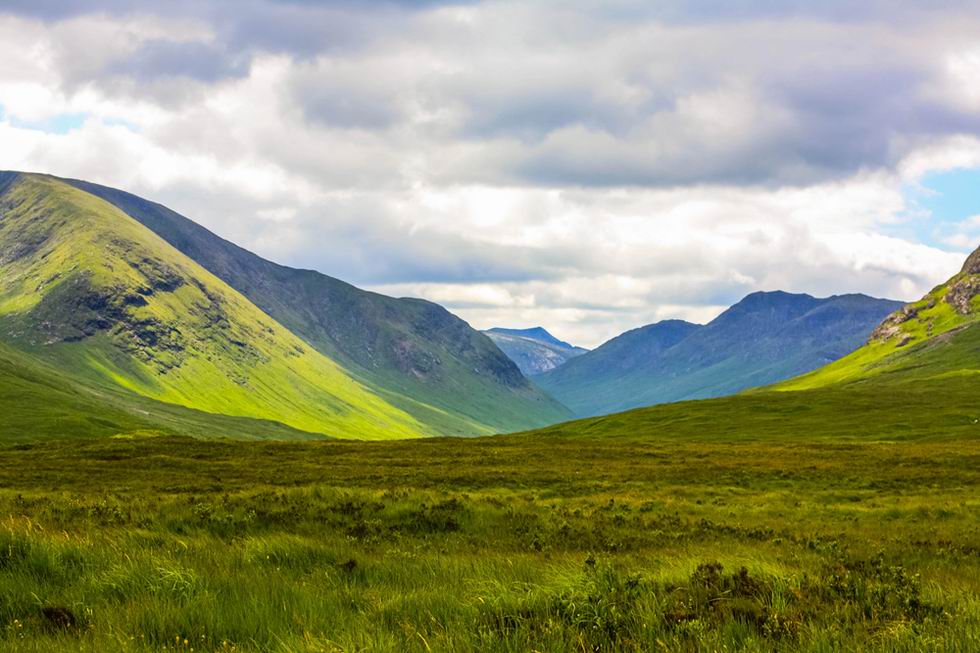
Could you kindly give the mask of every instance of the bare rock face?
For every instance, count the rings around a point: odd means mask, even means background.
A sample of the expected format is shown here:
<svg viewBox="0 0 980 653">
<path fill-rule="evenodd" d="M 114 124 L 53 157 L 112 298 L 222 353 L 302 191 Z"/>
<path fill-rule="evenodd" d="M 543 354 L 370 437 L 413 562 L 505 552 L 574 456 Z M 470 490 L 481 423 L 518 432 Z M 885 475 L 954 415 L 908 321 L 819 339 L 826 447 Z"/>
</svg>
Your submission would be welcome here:
<svg viewBox="0 0 980 653">
<path fill-rule="evenodd" d="M 944 302 L 960 315 L 969 316 L 975 314 L 974 300 L 980 293 L 980 247 L 967 258 L 960 273 L 950 282 L 940 300 L 937 290 L 925 300 L 905 306 L 888 317 L 872 332 L 868 342 L 882 342 L 900 338 L 898 346 L 903 346 L 914 339 L 903 329 L 903 325 L 911 321 L 925 319 L 919 314 L 936 306 L 938 300 Z M 930 319 L 926 332 L 928 336 L 932 334 L 932 322 Z"/>
<path fill-rule="evenodd" d="M 885 341 L 903 333 L 901 325 L 914 319 L 916 319 L 921 311 L 931 309 L 935 304 L 935 300 L 931 300 L 925 303 L 913 304 L 905 306 L 888 317 L 872 332 L 869 341 Z"/>
<path fill-rule="evenodd" d="M 968 258 L 964 265 L 961 273 L 968 274 L 980 274 L 980 248 L 977 248 Z"/>
<path fill-rule="evenodd" d="M 967 258 L 960 274 L 960 278 L 951 285 L 943 299 L 962 315 L 968 315 L 973 312 L 972 301 L 980 292 L 980 247 Z"/>
<path fill-rule="evenodd" d="M 970 273 L 975 276 L 964 277 L 952 285 L 943 299 L 953 307 L 956 311 L 962 315 L 969 315 L 973 312 L 972 307 L 972 301 L 975 296 L 980 293 L 980 276 L 976 276 L 980 273 Z M 978 265 L 980 265 L 980 258 L 978 258 Z"/>
</svg>

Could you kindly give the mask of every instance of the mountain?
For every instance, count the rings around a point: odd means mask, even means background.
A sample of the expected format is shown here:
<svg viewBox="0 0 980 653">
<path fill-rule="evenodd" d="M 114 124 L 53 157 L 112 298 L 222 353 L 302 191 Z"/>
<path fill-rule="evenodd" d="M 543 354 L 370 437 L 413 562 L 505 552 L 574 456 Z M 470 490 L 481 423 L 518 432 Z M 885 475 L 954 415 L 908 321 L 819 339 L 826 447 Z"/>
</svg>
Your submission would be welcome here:
<svg viewBox="0 0 980 653">
<path fill-rule="evenodd" d="M 589 350 L 571 345 L 556 338 L 541 326 L 527 329 L 511 329 L 495 327 L 483 332 L 513 361 L 526 376 L 533 376 L 553 369 L 563 364 L 570 359 L 583 354 Z"/>
<path fill-rule="evenodd" d="M 943 284 L 939 285 L 918 301 L 904 306 L 890 315 L 874 330 L 866 344 L 849 355 L 827 366 L 776 386 L 777 390 L 797 390 L 839 385 L 861 385 L 893 379 L 945 379 L 948 383 L 954 377 L 980 379 L 980 329 L 975 328 L 980 320 L 980 248 L 969 256 L 960 272 Z"/>
<path fill-rule="evenodd" d="M 379 438 L 421 436 L 425 426 L 357 382 L 333 361 L 315 351 L 221 281 L 110 204 L 54 179 L 27 175 L 4 175 L 0 180 L 0 338 L 74 378 L 119 386 L 146 397 L 211 413 L 274 420 L 300 430 L 345 437 Z"/>
<path fill-rule="evenodd" d="M 977 438 L 980 433 L 980 409 L 976 400 L 980 371 L 980 248 L 970 255 L 960 272 L 916 302 L 903 306 L 887 316 L 871 333 L 865 344 L 851 353 L 813 371 L 785 381 L 732 396 L 654 406 L 553 425 L 528 434 L 534 437 L 630 438 L 649 437 L 732 442 L 739 439 L 778 441 L 782 447 L 795 434 L 808 434 L 845 447 L 852 440 L 904 440 L 927 439 L 949 441 L 959 437 Z"/>
<path fill-rule="evenodd" d="M 643 327 L 624 334 L 550 372 L 537 376 L 535 382 L 580 416 L 600 415 L 653 404 L 734 394 L 749 387 L 765 385 L 801 374 L 844 356 L 862 344 L 881 319 L 902 304 L 855 294 L 820 299 L 807 295 L 777 291 L 752 293 L 704 326 L 673 320 Z"/>
<path fill-rule="evenodd" d="M 66 180 L 78 188 L 112 204 L 242 294 L 256 306 L 305 341 L 311 347 L 342 365 L 350 374 L 392 404 L 421 421 L 438 434 L 469 435 L 509 431 L 560 421 L 569 416 L 568 410 L 533 386 L 489 339 L 437 304 L 417 299 L 396 299 L 363 290 L 315 271 L 293 269 L 270 262 L 223 239 L 166 207 L 118 190 L 77 180 Z"/>
<path fill-rule="evenodd" d="M 523 329 L 516 329 L 496 327 L 484 331 L 484 333 L 499 335 L 507 335 L 516 337 L 520 337 L 551 345 L 562 349 L 575 350 L 583 353 L 587 350 L 572 345 L 555 337 L 542 326 Z"/>
<path fill-rule="evenodd" d="M 75 380 L 100 387 L 122 388 L 144 397 L 208 413 L 275 421 L 301 431 L 341 437 L 385 438 L 447 433 L 475 434 L 543 424 L 563 418 L 568 412 L 531 385 L 491 341 L 437 305 L 417 300 L 397 300 L 365 292 L 320 274 L 277 266 L 221 239 L 170 210 L 120 191 L 41 175 L 0 173 L 0 339 Z"/>
</svg>

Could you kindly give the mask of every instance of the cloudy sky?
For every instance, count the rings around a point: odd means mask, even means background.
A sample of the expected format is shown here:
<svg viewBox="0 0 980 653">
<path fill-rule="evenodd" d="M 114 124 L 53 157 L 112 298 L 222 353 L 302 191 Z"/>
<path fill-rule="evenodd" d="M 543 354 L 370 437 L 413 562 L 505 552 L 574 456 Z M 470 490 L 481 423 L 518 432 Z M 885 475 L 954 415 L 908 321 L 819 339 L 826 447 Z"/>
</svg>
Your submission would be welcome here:
<svg viewBox="0 0 980 653">
<path fill-rule="evenodd" d="M 507 2 L 236 0 L 113 1 L 3 0 L 0 4 L 0 168 L 40 171 L 105 183 L 164 203 L 225 237 L 283 264 L 315 269 L 388 294 L 426 297 L 446 305 L 477 327 L 545 325 L 559 336 L 590 347 L 628 328 L 673 316 L 703 322 L 751 291 L 779 289 L 817 294 L 857 292 L 913 300 L 958 269 L 966 253 L 980 244 L 980 2 L 710 0 L 702 2 L 623 0 Z"/>
</svg>

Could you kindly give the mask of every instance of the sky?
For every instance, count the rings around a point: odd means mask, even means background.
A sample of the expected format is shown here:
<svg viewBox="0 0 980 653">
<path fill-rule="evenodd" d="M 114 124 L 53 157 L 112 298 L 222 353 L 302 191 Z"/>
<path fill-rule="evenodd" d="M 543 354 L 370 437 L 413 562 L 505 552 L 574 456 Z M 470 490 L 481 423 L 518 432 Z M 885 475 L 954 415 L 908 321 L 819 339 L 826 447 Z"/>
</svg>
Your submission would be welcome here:
<svg viewBox="0 0 980 653">
<path fill-rule="evenodd" d="M 625 330 L 669 317 L 705 322 L 751 291 L 779 289 L 822 296 L 854 292 L 911 301 L 953 274 L 980 241 L 980 2 L 706 0 L 699 2 L 620 0 L 509 1 L 255 0 L 98 1 L 4 0 L 0 4 L 0 169 L 38 171 L 111 185 L 165 204 L 230 240 L 276 262 L 320 271 L 376 291 L 436 300 L 478 328 L 544 326 L 564 340 L 592 347 Z"/>
</svg>

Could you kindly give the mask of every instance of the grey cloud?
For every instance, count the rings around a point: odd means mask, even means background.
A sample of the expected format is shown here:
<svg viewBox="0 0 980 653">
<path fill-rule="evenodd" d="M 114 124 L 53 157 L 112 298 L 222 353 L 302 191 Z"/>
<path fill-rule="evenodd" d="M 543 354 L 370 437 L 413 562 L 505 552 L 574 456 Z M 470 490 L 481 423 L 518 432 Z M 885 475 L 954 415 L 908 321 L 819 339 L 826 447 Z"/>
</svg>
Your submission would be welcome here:
<svg viewBox="0 0 980 653">
<path fill-rule="evenodd" d="M 6 0 L 0 8 L 0 14 L 18 15 L 53 22 L 89 15 L 107 15 L 119 17 L 150 16 L 193 20 L 207 24 L 219 35 L 227 51 L 238 58 L 259 51 L 289 54 L 309 58 L 321 53 L 347 51 L 360 47 L 398 29 L 398 23 L 416 13 L 442 6 L 471 4 L 471 0 L 169 0 L 165 3 L 154 0 L 91 0 L 85 3 L 74 0 Z"/>
<path fill-rule="evenodd" d="M 314 183 L 367 186 L 413 174 L 423 182 L 566 186 L 802 185 L 845 177 L 859 170 L 889 168 L 920 144 L 951 135 L 980 133 L 979 112 L 935 91 L 947 81 L 944 57 L 951 48 L 973 46 L 980 33 L 973 2 L 950 0 L 930 4 L 927 13 L 915 2 L 769 2 L 759 1 L 694 3 L 584 0 L 576 3 L 473 3 L 465 18 L 429 10 L 455 3 L 252 0 L 214 2 L 126 3 L 105 0 L 87 6 L 114 14 L 161 14 L 198 20 L 213 30 L 215 42 L 187 43 L 153 40 L 105 67 L 72 72 L 71 89 L 90 81 L 109 93 L 144 97 L 169 108 L 198 100 L 209 83 L 245 74 L 256 52 L 284 53 L 294 58 L 282 91 L 283 116 L 303 124 L 283 124 L 284 142 L 263 144 L 262 154 Z M 78 14 L 78 2 L 11 2 L 4 8 L 53 20 Z M 333 132 L 306 137 L 301 131 L 311 126 Z"/>
<path fill-rule="evenodd" d="M 213 12 L 220 12 L 231 19 L 236 12 L 255 11 L 256 7 L 288 9 L 304 8 L 313 9 L 326 7 L 351 9 L 366 8 L 376 9 L 388 7 L 419 10 L 441 5 L 468 4 L 468 0 L 251 0 L 169 0 L 165 4 L 155 0 L 89 0 L 83 3 L 76 0 L 4 0 L 0 13 L 25 15 L 45 20 L 60 20 L 86 14 L 105 13 L 120 15 L 145 14 L 160 14 L 185 16 Z"/>
<path fill-rule="evenodd" d="M 955 134 L 980 132 L 980 115 L 968 106 L 958 106 L 934 92 L 945 74 L 943 30 L 908 35 L 891 30 L 833 29 L 792 22 L 774 33 L 772 25 L 673 32 L 652 29 L 649 42 L 638 46 L 627 38 L 618 52 L 615 40 L 579 54 L 566 53 L 564 65 L 547 77 L 532 60 L 514 70 L 514 79 L 546 78 L 542 84 L 521 84 L 510 78 L 472 94 L 466 87 L 445 94 L 464 102 L 462 135 L 484 141 L 477 161 L 466 161 L 454 171 L 461 177 L 488 182 L 597 186 L 614 185 L 661 186 L 700 184 L 802 185 L 850 175 L 859 170 L 891 167 L 922 142 Z M 745 96 L 746 107 L 733 106 L 721 96 L 703 117 L 691 101 L 733 89 Z M 616 78 L 625 82 L 639 99 L 628 96 L 618 104 L 615 92 L 597 100 L 595 91 Z M 722 134 L 711 133 L 721 121 L 741 110 L 752 111 L 751 120 Z M 493 77 L 477 66 L 470 84 L 480 88 L 476 79 Z M 974 20 L 972 34 L 980 34 L 980 26 Z M 646 51 L 647 61 L 635 54 Z M 961 36 L 961 47 L 971 42 Z M 655 65 L 670 60 L 669 67 Z"/>
<path fill-rule="evenodd" d="M 815 17 L 830 20 L 905 20 L 945 11 L 968 10 L 977 6 L 974 0 L 935 0 L 927 4 L 914 0 L 868 0 L 858 3 L 847 0 L 826 0 L 822 2 L 807 0 L 702 0 L 698 2 L 683 0 L 662 0 L 654 3 L 643 0 L 582 0 L 560 3 L 580 11 L 596 12 L 625 21 L 648 19 L 678 23 L 728 22 L 764 18 Z M 152 13 L 186 14 L 200 12 L 203 5 L 208 4 L 230 15 L 237 9 L 254 7 L 258 5 L 283 9 L 330 7 L 348 9 L 393 7 L 408 10 L 423 10 L 438 6 L 474 4 L 474 0 L 211 0 L 206 3 L 201 0 L 169 0 L 165 5 L 155 0 L 89 0 L 83 3 L 76 0 L 5 0 L 3 8 L 6 12 L 29 15 L 49 20 L 56 20 L 88 13 L 100 12 L 121 14 Z M 556 3 L 549 9 L 560 10 L 561 6 Z"/>
<path fill-rule="evenodd" d="M 230 77 L 240 77 L 248 73 L 247 62 L 241 58 L 227 53 L 212 44 L 190 41 L 174 41 L 154 40 L 141 44 L 136 52 L 121 60 L 114 61 L 104 70 L 105 74 L 126 76 L 152 82 L 164 78 L 184 77 L 203 82 L 213 82 Z"/>
<path fill-rule="evenodd" d="M 522 246 L 506 246 L 472 240 L 460 234 L 413 227 L 400 221 L 378 198 L 364 196 L 321 202 L 314 206 L 298 209 L 295 215 L 283 221 L 263 220 L 252 216 L 266 209 L 278 209 L 291 206 L 287 197 L 275 197 L 263 202 L 243 197 L 232 189 L 205 188 L 182 182 L 153 193 L 153 198 L 199 222 L 220 235 L 269 259 L 295 267 L 315 269 L 356 284 L 386 284 L 407 280 L 424 283 L 505 283 L 538 280 L 556 280 L 577 270 L 592 267 L 588 252 L 576 247 L 559 246 L 545 249 Z"/>
<path fill-rule="evenodd" d="M 329 211 L 318 211 L 313 215 L 303 217 L 297 222 L 284 228 L 304 233 L 307 242 L 289 251 L 288 258 L 294 265 L 324 270 L 333 275 L 362 284 L 385 284 L 409 280 L 420 283 L 504 283 L 546 279 L 556 280 L 572 272 L 582 254 L 557 248 L 544 250 L 530 247 L 508 246 L 476 241 L 459 234 L 412 229 L 380 216 L 373 220 L 361 218 L 357 221 L 334 222 Z"/>
<path fill-rule="evenodd" d="M 839 174 L 849 174 L 861 168 L 891 167 L 912 148 L 927 140 L 957 133 L 980 133 L 980 116 L 974 111 L 945 104 L 931 93 L 931 87 L 942 74 L 940 63 L 928 57 L 917 59 L 914 52 L 898 52 L 895 59 L 881 60 L 871 51 L 862 48 L 853 61 L 839 55 L 801 68 L 790 70 L 784 68 L 763 83 L 762 92 L 794 116 L 795 128 L 782 141 L 787 149 L 794 150 L 800 160 Z"/>
<path fill-rule="evenodd" d="M 625 21 L 651 19 L 673 24 L 708 23 L 723 23 L 762 19 L 817 18 L 822 20 L 848 22 L 862 21 L 899 23 L 917 20 L 948 11 L 968 10 L 977 6 L 975 0 L 936 0 L 927 4 L 916 0 L 864 0 L 860 3 L 849 0 L 823 0 L 817 3 L 810 0 L 701 0 L 694 2 L 687 0 L 661 0 L 654 2 L 639 0 L 590 0 L 583 4 Z"/>
<path fill-rule="evenodd" d="M 969 108 L 955 106 L 932 91 L 943 76 L 944 37 L 952 34 L 964 45 L 980 35 L 980 27 L 966 11 L 973 3 L 950 1 L 931 6 L 927 16 L 913 3 L 784 2 L 588 2 L 526 5 L 496 1 L 473 6 L 468 21 L 426 13 L 449 2 L 278 1 L 126 3 L 104 0 L 88 8 L 120 14 L 163 14 L 194 19 L 210 27 L 217 37 L 213 44 L 153 40 L 101 70 L 78 72 L 111 93 L 140 94 L 167 106 L 196 99 L 202 90 L 172 82 L 181 78 L 205 84 L 243 75 L 256 52 L 288 53 L 297 59 L 288 88 L 305 122 L 322 128 L 371 132 L 399 158 L 412 155 L 425 161 L 421 173 L 440 183 L 478 182 L 562 186 L 666 186 L 700 184 L 800 185 L 849 175 L 860 169 L 890 167 L 921 142 L 953 134 L 980 132 L 980 116 Z M 15 2 L 5 8 L 55 20 L 79 13 L 78 2 Z M 747 106 L 734 106 L 722 95 L 702 116 L 692 103 L 735 88 Z M 739 111 L 752 112 L 746 123 L 718 131 L 716 126 Z M 397 58 L 410 52 L 414 66 L 396 67 Z M 374 159 L 376 143 L 365 143 L 364 160 Z M 296 157 L 286 151 L 279 160 L 287 168 Z M 303 175 L 330 169 L 313 165 Z M 922 20 L 910 23 L 899 22 L 914 14 Z M 444 153 L 458 147 L 460 159 Z M 87 80 L 71 79 L 75 89 Z M 408 137 L 389 138 L 392 130 Z"/>
<path fill-rule="evenodd" d="M 323 4 L 250 2 L 247 10 L 229 16 L 223 11 L 212 11 L 210 19 L 231 49 L 248 52 L 260 51 L 292 54 L 305 59 L 313 58 L 318 54 L 357 51 L 376 41 L 393 28 L 401 13 L 399 8 L 387 3 L 374 3 L 363 6 L 358 10 L 352 12 L 348 3 L 329 3 Z"/>
<path fill-rule="evenodd" d="M 333 128 L 382 129 L 395 125 L 407 115 L 405 103 L 405 89 L 392 73 L 377 65 L 366 65 L 358 66 L 356 62 L 345 62 L 341 64 L 327 67 L 314 65 L 303 66 L 293 77 L 290 90 L 307 122 Z M 365 79 L 371 79 L 371 84 L 365 84 Z"/>
</svg>

